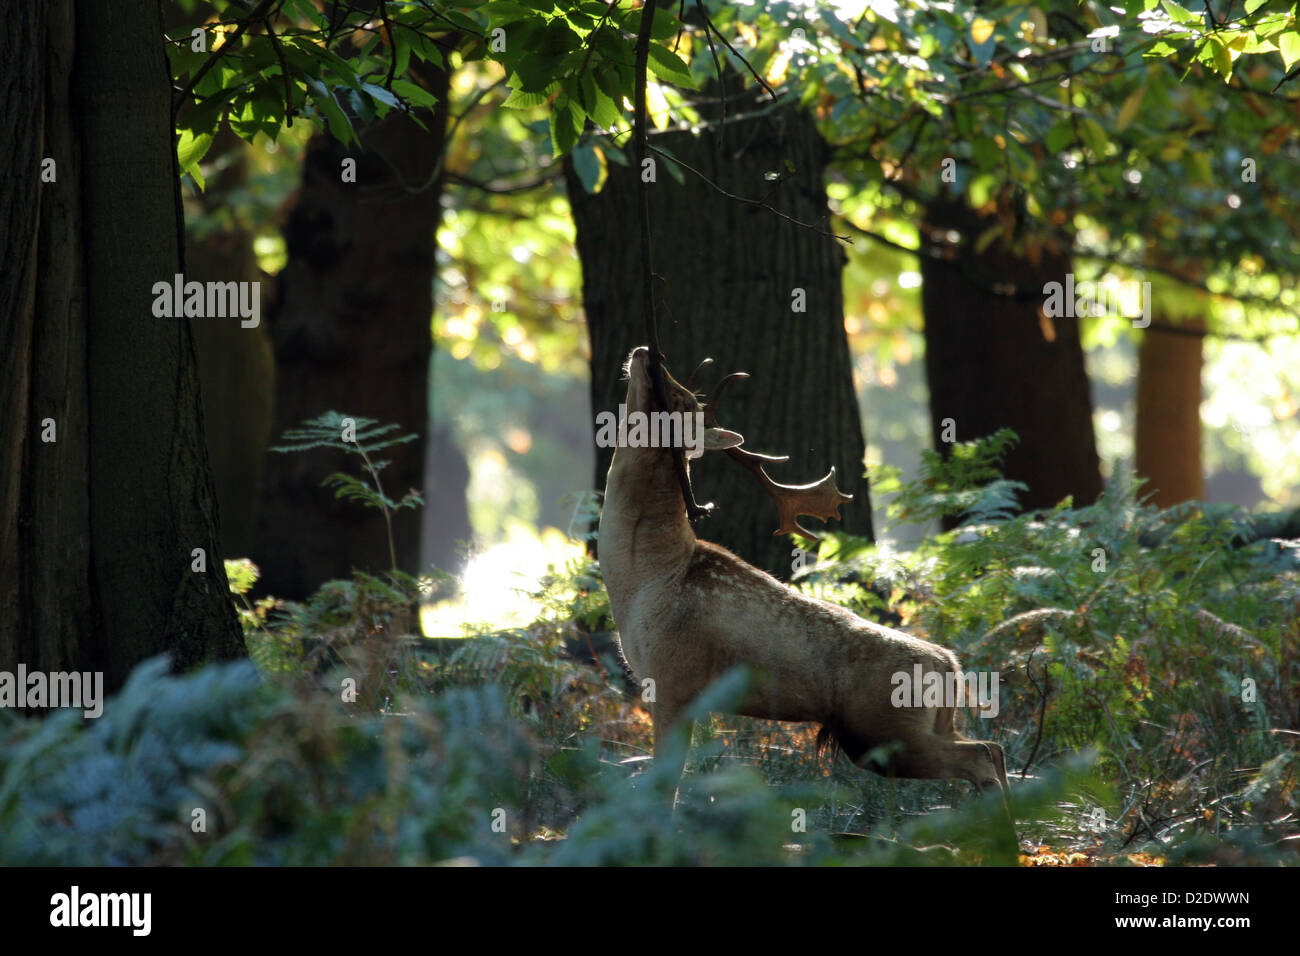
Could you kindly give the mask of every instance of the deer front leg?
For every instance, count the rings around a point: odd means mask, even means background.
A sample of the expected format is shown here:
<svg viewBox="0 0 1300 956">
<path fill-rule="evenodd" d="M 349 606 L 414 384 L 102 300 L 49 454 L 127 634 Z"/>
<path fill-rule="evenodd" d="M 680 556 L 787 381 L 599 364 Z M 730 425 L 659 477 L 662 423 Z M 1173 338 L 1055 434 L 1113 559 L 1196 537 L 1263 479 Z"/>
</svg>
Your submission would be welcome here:
<svg viewBox="0 0 1300 956">
<path fill-rule="evenodd" d="M 681 719 L 684 706 L 674 702 L 656 700 L 652 705 L 655 773 L 661 773 L 672 781 L 672 806 L 676 806 L 677 782 L 681 777 L 690 743 L 693 721 Z"/>
<path fill-rule="evenodd" d="M 951 743 L 953 758 L 952 764 L 958 776 L 963 777 L 975 785 L 981 794 L 996 792 L 1000 794 L 1000 804 L 1003 826 L 1007 828 L 1013 843 L 1016 839 L 1014 819 L 1010 805 L 1010 789 L 1005 770 L 1005 757 L 1001 745 L 990 741 L 974 741 L 959 739 Z"/>
</svg>

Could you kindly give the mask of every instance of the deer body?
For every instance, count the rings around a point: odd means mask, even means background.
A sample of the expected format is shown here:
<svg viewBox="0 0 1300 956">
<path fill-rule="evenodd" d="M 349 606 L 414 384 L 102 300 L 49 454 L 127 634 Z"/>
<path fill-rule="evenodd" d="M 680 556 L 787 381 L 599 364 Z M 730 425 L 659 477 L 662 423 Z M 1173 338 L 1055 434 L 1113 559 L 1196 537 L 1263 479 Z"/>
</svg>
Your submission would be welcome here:
<svg viewBox="0 0 1300 956">
<path fill-rule="evenodd" d="M 664 759 L 666 742 L 688 704 L 711 683 L 736 665 L 746 665 L 752 677 L 749 693 L 736 710 L 741 716 L 821 723 L 855 764 L 867 766 L 871 749 L 897 741 L 901 745 L 885 769 L 905 777 L 966 779 L 982 790 L 1006 789 L 1004 758 L 999 744 L 964 739 L 954 728 L 955 707 L 892 707 L 892 676 L 898 672 L 959 673 L 957 658 L 943 647 L 866 620 L 842 608 L 800 593 L 719 546 L 697 539 L 688 520 L 669 449 L 618 446 L 609 469 L 598 538 L 600 563 L 624 657 L 637 680 L 654 680 L 653 716 L 656 760 Z M 630 357 L 627 409 L 649 411 L 655 407 L 644 348 Z M 667 377 L 669 409 L 692 412 L 700 407 L 693 393 Z M 742 436 L 713 426 L 705 432 L 705 451 L 739 446 Z"/>
</svg>

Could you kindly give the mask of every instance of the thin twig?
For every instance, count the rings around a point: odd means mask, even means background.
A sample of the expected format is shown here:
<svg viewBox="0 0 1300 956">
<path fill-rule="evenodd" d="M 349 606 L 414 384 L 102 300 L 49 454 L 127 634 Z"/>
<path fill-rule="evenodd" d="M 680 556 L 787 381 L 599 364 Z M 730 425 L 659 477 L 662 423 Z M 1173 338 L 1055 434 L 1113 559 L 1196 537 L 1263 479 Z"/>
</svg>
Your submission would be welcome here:
<svg viewBox="0 0 1300 956">
<path fill-rule="evenodd" d="M 270 41 L 281 68 L 284 87 L 285 107 L 285 117 L 286 127 L 292 128 L 294 113 L 292 97 L 291 76 L 277 35 L 276 35 L 269 16 L 263 20 Z"/>
<path fill-rule="evenodd" d="M 739 53 L 713 23 L 702 4 L 699 9 L 707 28 L 713 31 L 730 52 L 741 61 L 755 79 L 772 98 L 776 99 L 777 95 L 770 85 L 761 77 L 744 56 Z M 647 3 L 652 3 L 652 0 L 646 0 Z"/>
<path fill-rule="evenodd" d="M 185 100 L 195 87 L 220 60 L 226 52 L 234 47 L 252 22 L 266 19 L 269 15 L 269 9 L 281 0 L 262 0 L 241 23 L 232 35 L 225 40 L 219 48 L 215 50 L 198 70 L 193 74 L 185 87 L 173 99 L 173 118 L 178 113 Z"/>
<path fill-rule="evenodd" d="M 756 200 L 731 193 L 714 183 L 699 171 L 678 159 L 668 155 L 654 146 L 647 146 L 649 150 L 680 166 L 695 175 L 722 196 L 735 201 L 765 209 L 793 224 L 839 240 L 852 246 L 852 239 L 821 228 L 815 224 L 802 222 L 760 200 Z"/>
<path fill-rule="evenodd" d="M 643 167 L 646 155 L 647 69 L 656 3 L 652 0 L 645 0 L 637 39 L 634 81 L 634 130 L 635 174 L 639 200 L 637 204 L 642 274 L 642 302 L 650 349 L 648 369 L 654 394 L 660 408 L 665 409 L 669 407 L 662 363 L 654 301 L 649 204 L 649 185 L 645 180 Z M 672 448 L 674 466 L 689 521 L 693 521 L 708 514 L 709 509 L 698 504 L 694 497 L 685 464 L 683 447 Z"/>
<path fill-rule="evenodd" d="M 712 32 L 706 27 L 704 32 L 719 84 L 721 109 L 720 124 L 717 138 L 718 150 L 722 151 L 724 147 L 724 140 L 727 111 L 727 104 L 725 84 L 725 79 L 717 55 Z M 707 16 L 703 9 L 703 0 L 696 0 L 696 5 L 702 16 Z"/>
<path fill-rule="evenodd" d="M 480 180 L 458 173 L 450 171 L 446 173 L 446 180 L 471 188 L 496 195 L 504 195 L 525 192 L 544 186 L 559 179 L 562 175 L 562 171 L 557 170 L 548 174 L 524 183 L 508 185 L 498 185 Z"/>
<path fill-rule="evenodd" d="M 1026 664 L 1026 675 L 1035 689 L 1039 691 L 1041 700 L 1035 740 L 1029 756 L 1021 770 L 1020 776 L 1022 780 L 1025 778 L 1027 771 L 1035 759 L 1041 742 L 1047 701 L 1050 693 L 1050 678 L 1048 670 L 1044 666 L 1044 687 L 1040 688 L 1033 678 L 1030 666 L 1033 654 Z"/>
<path fill-rule="evenodd" d="M 385 83 L 385 89 L 391 93 L 395 72 L 397 56 L 397 42 L 388 16 L 386 0 L 380 0 L 379 9 L 380 17 L 388 36 L 390 51 L 390 61 L 389 68 Z"/>
</svg>

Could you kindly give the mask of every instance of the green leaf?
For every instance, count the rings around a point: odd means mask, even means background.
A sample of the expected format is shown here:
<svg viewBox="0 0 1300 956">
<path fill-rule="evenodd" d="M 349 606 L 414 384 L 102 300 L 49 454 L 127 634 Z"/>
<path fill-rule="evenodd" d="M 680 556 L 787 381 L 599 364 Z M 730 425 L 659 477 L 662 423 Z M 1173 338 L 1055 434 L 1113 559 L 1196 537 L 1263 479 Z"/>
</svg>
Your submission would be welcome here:
<svg viewBox="0 0 1300 956">
<path fill-rule="evenodd" d="M 1267 0 L 1246 0 L 1243 8 L 1247 16 L 1253 13 L 1269 1 Z"/>
<path fill-rule="evenodd" d="M 624 88 L 618 70 L 607 64 L 603 64 L 596 70 L 595 79 L 597 85 L 611 100 L 615 105 L 621 109 L 623 101 L 628 95 L 629 91 Z"/>
<path fill-rule="evenodd" d="M 507 22 L 511 20 L 537 16 L 537 11 L 528 8 L 516 3 L 505 0 L 498 2 L 494 1 L 483 5 L 479 8 L 481 12 L 489 14 L 494 22 Z"/>
<path fill-rule="evenodd" d="M 437 105 L 438 100 L 436 96 L 414 82 L 401 79 L 394 79 L 392 86 L 394 91 L 413 106 L 431 108 Z"/>
<path fill-rule="evenodd" d="M 1200 24 L 1202 21 L 1202 15 L 1191 11 L 1181 6 L 1173 0 L 1163 0 L 1163 7 L 1173 21 L 1182 24 Z"/>
<path fill-rule="evenodd" d="M 671 177 L 680 185 L 684 185 L 684 173 L 681 167 L 674 161 L 675 157 L 671 151 L 661 146 L 657 150 L 664 155 L 656 156 L 656 161 L 665 168 Z"/>
<path fill-rule="evenodd" d="M 568 154 L 573 148 L 582 132 L 585 115 L 579 104 L 565 97 L 557 100 L 550 118 L 550 126 L 554 155 L 558 157 Z"/>
<path fill-rule="evenodd" d="M 684 28 L 684 24 L 674 15 L 662 10 L 656 12 L 651 34 L 652 40 L 665 40 L 676 35 L 678 31 Z"/>
<path fill-rule="evenodd" d="M 1289 70 L 1294 63 L 1300 59 L 1300 32 L 1293 31 L 1280 35 L 1277 40 L 1278 48 L 1284 64 L 1284 69 Z"/>
<path fill-rule="evenodd" d="M 343 144 L 351 144 L 355 139 L 355 134 L 349 119 L 339 106 L 332 92 L 319 80 L 310 77 L 306 82 L 311 92 L 312 102 L 325 118 L 331 134 Z"/>
<path fill-rule="evenodd" d="M 1233 67 L 1231 56 L 1227 46 L 1216 36 L 1211 36 L 1210 40 L 1215 71 L 1223 77 L 1226 83 L 1230 78 Z"/>
<path fill-rule="evenodd" d="M 591 71 L 583 74 L 580 85 L 582 96 L 582 106 L 589 116 L 602 128 L 613 129 L 622 125 L 623 120 L 622 113 L 611 98 L 599 87 Z"/>
<path fill-rule="evenodd" d="M 391 107 L 396 108 L 401 106 L 399 98 L 393 93 L 381 86 L 374 84 L 362 82 L 361 89 L 372 98 Z"/>
<path fill-rule="evenodd" d="M 511 93 L 502 104 L 503 107 L 514 109 L 523 109 L 536 107 L 545 104 L 558 87 L 559 83 L 553 83 L 547 90 L 536 92 L 527 92 L 517 87 L 512 88 Z"/>
<path fill-rule="evenodd" d="M 1103 128 L 1095 121 L 1090 118 L 1082 118 L 1079 124 L 1080 134 L 1085 144 L 1095 157 L 1099 158 L 1106 156 L 1106 148 L 1109 140 Z"/>
<path fill-rule="evenodd" d="M 183 130 L 179 138 L 178 147 L 178 159 L 182 172 L 189 172 L 192 167 L 196 167 L 211 146 L 214 136 L 209 133 L 195 134 L 189 130 Z"/>
<path fill-rule="evenodd" d="M 603 151 L 592 142 L 583 142 L 572 153 L 573 168 L 587 193 L 594 194 L 599 193 L 607 174 L 607 167 Z"/>
<path fill-rule="evenodd" d="M 1059 153 L 1074 141 L 1075 132 L 1072 122 L 1068 119 L 1064 119 L 1054 124 L 1047 134 L 1046 143 L 1048 151 L 1054 155 Z"/>
<path fill-rule="evenodd" d="M 973 157 L 978 167 L 985 170 L 994 168 L 1002 163 L 1002 153 L 994 139 L 986 134 L 980 134 L 975 137 L 972 142 Z"/>
<path fill-rule="evenodd" d="M 692 77 L 686 64 L 674 53 L 662 46 L 652 42 L 649 48 L 649 57 L 648 70 L 661 79 L 689 89 L 696 89 L 697 85 Z"/>
</svg>

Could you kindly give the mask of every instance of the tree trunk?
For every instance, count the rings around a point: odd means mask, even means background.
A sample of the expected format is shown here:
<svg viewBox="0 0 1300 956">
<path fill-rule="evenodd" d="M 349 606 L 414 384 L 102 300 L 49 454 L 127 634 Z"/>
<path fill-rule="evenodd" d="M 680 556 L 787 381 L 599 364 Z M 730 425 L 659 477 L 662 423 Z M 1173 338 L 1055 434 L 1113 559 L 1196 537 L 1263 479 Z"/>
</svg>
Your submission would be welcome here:
<svg viewBox="0 0 1300 956">
<path fill-rule="evenodd" d="M 945 437 L 968 442 L 1009 426 L 1020 441 L 1004 458 L 1004 476 L 1029 486 L 1019 502 L 1027 510 L 1052 507 L 1068 495 L 1077 506 L 1094 502 L 1102 487 L 1092 421 L 1092 402 L 1076 318 L 1067 315 L 1045 320 L 1040 311 L 1046 281 L 1062 282 L 1071 268 L 1068 257 L 1044 250 L 1037 264 L 1008 252 L 999 239 L 982 252 L 975 252 L 973 242 L 991 223 L 964 207 L 946 205 L 929 208 L 923 229 L 951 257 L 921 256 L 927 370 L 934 446 L 945 454 L 951 446 Z M 961 242 L 945 244 L 942 237 L 956 231 Z"/>
<path fill-rule="evenodd" d="M 472 538 L 467 502 L 467 494 L 470 477 L 469 461 L 456 443 L 451 429 L 447 423 L 434 422 L 428 444 L 425 469 L 430 491 L 426 496 L 423 510 L 423 533 L 422 568 L 433 567 L 454 575 L 459 574 L 464 568 L 465 556 L 460 547 L 461 542 L 469 542 Z"/>
<path fill-rule="evenodd" d="M 1152 327 L 1144 331 L 1139 351 L 1137 392 L 1136 469 L 1139 476 L 1149 480 L 1142 493 L 1154 492 L 1154 503 L 1163 509 L 1184 501 L 1205 498 L 1205 483 L 1201 455 L 1201 400 L 1202 338 L 1197 332 L 1204 329 L 1203 320 L 1195 319 L 1181 323 L 1187 333 Z"/>
<path fill-rule="evenodd" d="M 325 135 L 314 138 L 305 158 L 301 190 L 285 230 L 288 260 L 278 282 L 279 301 L 270 322 L 277 369 L 273 444 L 288 429 L 330 410 L 400 425 L 401 433 L 418 432 L 420 440 L 388 449 L 382 457 L 392 463 L 380 474 L 386 494 L 393 498 L 423 487 L 428 429 L 428 378 L 432 351 L 431 322 L 436 230 L 440 216 L 441 176 L 435 177 L 445 138 L 448 74 L 430 69 L 428 85 L 441 104 L 437 111 L 422 113 L 428 132 L 396 112 L 361 133 L 361 149 L 347 148 Z M 333 471 L 357 472 L 356 456 L 325 450 L 308 453 L 269 454 L 257 562 L 262 570 L 261 587 L 276 596 L 302 600 L 326 580 L 350 577 L 352 569 L 384 572 L 391 566 L 384 522 L 378 512 L 336 499 L 320 482 Z M 413 573 L 419 568 L 421 519 L 416 511 L 404 510 L 394 515 L 393 528 L 398 568 Z M 342 182 L 342 160 L 356 159 L 356 182 Z"/>
<path fill-rule="evenodd" d="M 228 590 L 217 537 L 214 497 L 203 435 L 197 366 L 189 319 L 154 317 L 152 286 L 182 271 L 178 183 L 159 5 L 144 0 L 125 0 L 110 6 L 57 2 L 13 6 L 6 21 L 7 55 L 0 63 L 0 124 L 14 156 L 11 175 L 0 177 L 0 205 L 7 223 L 0 235 L 6 267 L 0 280 L 0 417 L 6 423 L 0 472 L 0 669 L 101 670 L 109 689 L 119 688 L 134 665 L 167 650 L 179 668 L 243 654 L 242 638 Z M 56 181 L 41 181 L 43 158 L 55 160 Z M 201 549 L 206 570 L 195 570 L 194 549 Z"/>
<path fill-rule="evenodd" d="M 775 481 L 798 484 L 818 479 L 835 465 L 839 487 L 854 497 L 833 527 L 870 537 L 872 532 L 867 483 L 862 479 L 864 446 L 842 309 L 841 273 L 846 256 L 826 230 L 825 146 L 808 117 L 788 107 L 756 118 L 726 122 L 726 148 L 720 150 L 716 132 L 672 132 L 651 139 L 729 194 L 761 199 L 812 229 L 796 225 L 766 209 L 725 197 L 688 170 L 683 185 L 673 181 L 662 159 L 657 161 L 657 181 L 650 185 L 650 212 L 661 346 L 673 374 L 683 382 L 702 358 L 712 356 L 718 364 L 699 386 L 708 389 L 725 372 L 744 369 L 754 377 L 732 385 L 720 408 L 720 423 L 745 435 L 750 451 L 790 455 L 790 462 L 767 469 Z M 583 269 L 584 304 L 591 339 L 593 410 L 615 410 L 627 393 L 619 370 L 631 349 L 648 341 L 638 290 L 643 282 L 636 229 L 639 175 L 631 166 L 612 165 L 602 192 L 588 196 L 570 167 L 565 170 Z M 784 578 L 791 574 L 792 544 L 772 535 L 778 524 L 773 504 L 749 474 L 720 454 L 709 454 L 692 469 L 697 500 L 715 502 L 716 513 L 696 526 L 698 535 L 726 546 L 761 568 Z M 596 486 L 602 489 L 613 449 L 597 447 Z M 729 109 L 734 115 L 744 106 L 733 95 Z M 779 184 L 764 178 L 770 171 L 782 174 Z"/>
<path fill-rule="evenodd" d="M 247 329 L 237 323 L 201 322 L 194 327 L 205 416 L 206 439 L 220 511 L 222 538 L 227 555 L 249 556 L 256 550 L 256 529 L 262 498 L 265 457 L 270 438 L 274 380 L 274 361 L 266 322 Z M 260 282 L 264 291 L 272 285 L 258 267 L 250 234 L 234 223 L 229 228 L 201 235 L 187 228 L 187 280 Z M 248 187 L 247 144 L 223 125 L 204 161 L 213 168 L 204 190 L 194 201 L 204 212 L 210 215 L 229 203 L 232 191 Z"/>
</svg>

